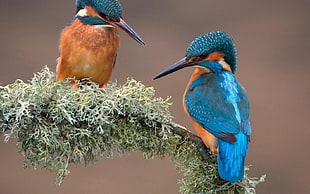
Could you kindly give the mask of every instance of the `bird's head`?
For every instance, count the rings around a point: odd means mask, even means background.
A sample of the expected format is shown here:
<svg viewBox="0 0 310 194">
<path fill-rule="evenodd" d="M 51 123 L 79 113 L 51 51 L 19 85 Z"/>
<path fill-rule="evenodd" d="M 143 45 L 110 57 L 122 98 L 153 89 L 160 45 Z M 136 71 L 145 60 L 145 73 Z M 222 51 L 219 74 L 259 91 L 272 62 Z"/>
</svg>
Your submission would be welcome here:
<svg viewBox="0 0 310 194">
<path fill-rule="evenodd" d="M 233 73 L 236 71 L 237 64 L 236 55 L 236 48 L 232 40 L 225 32 L 221 31 L 217 31 L 215 32 L 211 32 L 207 34 L 200 36 L 193 41 L 191 43 L 187 49 L 185 57 L 176 63 L 160 73 L 152 79 L 157 79 L 164 76 L 186 67 L 190 67 L 195 66 L 203 71 L 210 72 L 219 73 L 223 71 L 229 71 Z"/>
<path fill-rule="evenodd" d="M 143 45 L 145 45 L 144 41 L 140 38 L 138 34 L 123 20 L 122 13 L 122 8 L 120 4 L 117 0 L 76 0 L 76 12 L 77 16 L 81 17 L 90 18 L 97 18 L 93 20 L 89 19 L 85 19 L 84 21 L 89 21 L 91 25 L 93 21 L 93 24 L 97 24 L 98 19 L 123 31 L 138 42 L 139 43 Z"/>
</svg>

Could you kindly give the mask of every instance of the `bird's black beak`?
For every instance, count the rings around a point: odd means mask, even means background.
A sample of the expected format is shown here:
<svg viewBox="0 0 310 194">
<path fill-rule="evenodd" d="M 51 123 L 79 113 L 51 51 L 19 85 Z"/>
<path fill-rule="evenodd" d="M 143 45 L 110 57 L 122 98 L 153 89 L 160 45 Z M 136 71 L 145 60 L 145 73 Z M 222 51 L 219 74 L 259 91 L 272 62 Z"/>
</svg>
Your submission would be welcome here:
<svg viewBox="0 0 310 194">
<path fill-rule="evenodd" d="M 123 31 L 127 34 L 132 38 L 138 42 L 139 44 L 144 45 L 146 44 L 144 42 L 140 37 L 122 18 L 120 18 L 120 21 L 116 22 L 117 21 L 113 22 L 109 21 L 110 24 Z"/>
<path fill-rule="evenodd" d="M 154 80 L 167 75 L 174 72 L 184 68 L 187 67 L 193 66 L 197 64 L 192 62 L 186 61 L 186 58 L 184 58 L 182 59 L 173 65 L 169 67 L 154 77 L 153 80 Z"/>
</svg>

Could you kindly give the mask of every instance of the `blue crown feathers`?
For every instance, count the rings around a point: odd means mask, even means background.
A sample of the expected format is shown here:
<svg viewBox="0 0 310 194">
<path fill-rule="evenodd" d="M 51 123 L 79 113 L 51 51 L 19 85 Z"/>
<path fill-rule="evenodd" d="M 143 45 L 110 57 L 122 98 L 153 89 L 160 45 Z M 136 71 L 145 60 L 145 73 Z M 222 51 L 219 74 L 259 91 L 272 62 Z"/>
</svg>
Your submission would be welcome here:
<svg viewBox="0 0 310 194">
<path fill-rule="evenodd" d="M 200 36 L 193 41 L 191 43 L 187 49 L 186 53 L 186 57 L 188 58 L 193 57 L 197 57 L 203 54 L 206 55 L 216 51 L 225 53 L 224 54 L 224 59 L 230 66 L 233 72 L 236 71 L 237 66 L 237 62 L 236 55 L 237 53 L 235 45 L 233 41 L 230 36 L 228 36 L 225 32 L 221 31 L 217 31 L 215 32 L 211 32 L 207 34 Z"/>
</svg>

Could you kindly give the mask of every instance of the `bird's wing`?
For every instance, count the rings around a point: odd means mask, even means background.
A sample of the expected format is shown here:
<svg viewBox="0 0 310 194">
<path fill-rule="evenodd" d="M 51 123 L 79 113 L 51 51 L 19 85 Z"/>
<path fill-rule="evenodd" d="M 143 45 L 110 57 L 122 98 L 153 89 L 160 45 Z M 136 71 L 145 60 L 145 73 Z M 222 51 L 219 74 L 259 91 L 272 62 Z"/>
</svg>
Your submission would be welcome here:
<svg viewBox="0 0 310 194">
<path fill-rule="evenodd" d="M 249 135 L 251 130 L 249 120 L 249 101 L 246 92 L 242 86 L 234 79 L 236 87 L 235 90 L 232 89 L 228 92 L 230 86 L 225 86 L 224 79 L 226 78 L 218 74 L 211 73 L 213 74 L 206 74 L 201 76 L 191 84 L 189 90 L 185 96 L 185 102 L 187 110 L 190 116 L 204 128 L 217 137 L 226 141 L 232 142 L 236 142 L 235 134 L 242 130 L 245 134 Z M 229 99 L 228 95 L 233 95 L 233 99 Z"/>
</svg>

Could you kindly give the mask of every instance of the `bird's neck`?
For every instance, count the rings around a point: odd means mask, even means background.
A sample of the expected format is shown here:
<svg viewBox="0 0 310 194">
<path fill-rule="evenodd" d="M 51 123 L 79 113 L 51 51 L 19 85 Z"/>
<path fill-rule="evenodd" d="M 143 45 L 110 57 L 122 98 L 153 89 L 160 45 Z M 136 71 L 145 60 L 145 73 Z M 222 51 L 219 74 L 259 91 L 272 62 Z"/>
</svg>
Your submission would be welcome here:
<svg viewBox="0 0 310 194">
<path fill-rule="evenodd" d="M 98 17 L 86 16 L 80 17 L 82 16 L 78 16 L 77 19 L 78 19 L 85 25 L 99 26 L 110 27 L 114 28 L 113 26 L 104 21 L 103 21 L 99 18 Z"/>
<path fill-rule="evenodd" d="M 200 67 L 202 66 L 197 66 L 194 71 L 190 78 L 190 79 L 187 85 L 187 88 L 189 88 L 192 83 L 196 80 L 197 80 L 197 78 L 204 74 L 211 73 L 215 73 L 210 70 L 211 69 Z M 232 72 L 232 71 L 230 67 L 225 61 L 224 59 L 221 60 L 217 62 L 222 66 L 223 71 L 222 72 L 222 73 L 227 72 L 233 73 Z"/>
<path fill-rule="evenodd" d="M 225 54 L 223 52 L 219 52 L 218 51 L 214 52 L 210 54 L 209 55 L 205 60 L 212 61 L 217 63 L 221 65 L 222 66 L 222 70 L 232 72 L 232 70 L 230 66 L 225 60 L 224 58 Z"/>
<path fill-rule="evenodd" d="M 114 27 L 108 23 L 104 21 L 100 18 L 99 14 L 96 13 L 93 8 L 89 6 L 85 6 L 85 8 L 81 9 L 76 13 L 75 18 L 79 19 L 83 24 L 88 25 L 94 25 L 96 28 L 101 29 L 107 27 Z"/>
<path fill-rule="evenodd" d="M 208 72 L 201 70 L 203 69 L 197 68 L 196 67 L 192 75 L 191 76 L 186 88 L 187 91 L 189 88 L 189 87 L 193 81 L 194 81 L 199 77 L 204 74 Z M 188 91 L 184 92 L 186 93 Z"/>
</svg>

